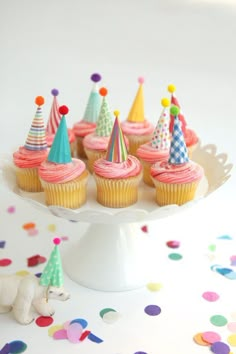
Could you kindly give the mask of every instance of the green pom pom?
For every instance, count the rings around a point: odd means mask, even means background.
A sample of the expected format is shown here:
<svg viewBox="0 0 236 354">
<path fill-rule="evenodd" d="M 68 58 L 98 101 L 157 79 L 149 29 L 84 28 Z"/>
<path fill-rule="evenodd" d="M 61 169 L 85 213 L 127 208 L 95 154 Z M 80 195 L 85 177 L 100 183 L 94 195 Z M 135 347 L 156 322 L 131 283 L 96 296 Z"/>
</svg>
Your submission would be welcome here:
<svg viewBox="0 0 236 354">
<path fill-rule="evenodd" d="M 176 116 L 178 116 L 180 110 L 179 107 L 175 106 L 172 106 L 170 109 L 170 111 L 171 115 Z"/>
</svg>

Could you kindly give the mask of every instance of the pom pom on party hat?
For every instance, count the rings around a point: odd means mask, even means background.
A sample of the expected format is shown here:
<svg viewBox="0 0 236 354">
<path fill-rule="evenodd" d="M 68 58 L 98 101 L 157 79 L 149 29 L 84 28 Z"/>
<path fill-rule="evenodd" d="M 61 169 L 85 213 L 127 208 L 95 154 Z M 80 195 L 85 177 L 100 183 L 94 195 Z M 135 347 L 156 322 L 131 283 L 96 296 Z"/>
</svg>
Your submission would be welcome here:
<svg viewBox="0 0 236 354">
<path fill-rule="evenodd" d="M 96 132 L 95 130 L 96 135 L 101 136 L 110 136 L 112 129 L 113 125 L 113 121 L 111 111 L 106 97 L 108 92 L 106 88 L 105 89 L 104 87 L 99 90 L 100 95 L 103 97 L 100 111 L 97 121 Z"/>
<path fill-rule="evenodd" d="M 174 117 L 174 123 L 170 148 L 170 154 L 168 162 L 173 165 L 176 165 L 185 163 L 189 161 L 188 154 L 183 134 L 178 116 L 179 114 L 179 107 L 175 106 L 171 106 L 170 112 Z"/>
<path fill-rule="evenodd" d="M 63 276 L 63 272 L 61 258 L 59 249 L 58 245 L 59 245 L 61 241 L 60 238 L 54 238 L 53 242 L 55 246 L 45 267 L 41 275 L 40 280 L 40 285 L 45 286 L 52 286 L 59 287 L 63 286 L 64 281 Z"/>
<path fill-rule="evenodd" d="M 99 113 L 101 105 L 101 98 L 98 91 L 98 83 L 102 78 L 100 74 L 96 73 L 95 73 L 91 75 L 90 79 L 91 79 L 93 83 L 93 87 L 88 100 L 83 118 L 83 120 L 88 122 L 95 123 L 97 120 Z"/>
<path fill-rule="evenodd" d="M 170 147 L 170 141 L 169 120 L 169 114 L 167 113 L 167 109 L 170 105 L 170 102 L 168 98 L 163 98 L 161 101 L 163 108 L 161 115 L 158 121 L 152 137 L 151 144 L 152 147 L 157 149 L 158 150 L 162 150 L 169 149 Z"/>
<path fill-rule="evenodd" d="M 144 103 L 143 88 L 144 78 L 140 77 L 139 79 L 138 77 L 139 87 L 137 93 L 130 110 L 129 114 L 127 118 L 127 121 L 132 122 L 142 122 L 145 120 L 144 109 Z"/>
<path fill-rule="evenodd" d="M 70 163 L 72 160 L 71 155 L 71 151 L 69 141 L 68 132 L 67 128 L 65 115 L 69 112 L 69 110 L 66 106 L 62 106 L 59 108 L 59 112 L 62 116 L 61 120 L 52 144 L 48 157 L 48 161 L 53 162 L 59 164 L 63 164 Z"/>
<path fill-rule="evenodd" d="M 184 116 L 181 110 L 180 104 L 179 103 L 175 95 L 176 88 L 175 85 L 171 84 L 169 85 L 168 86 L 168 90 L 171 94 L 171 106 L 177 106 L 179 109 L 179 113 L 178 117 L 181 124 L 181 128 L 184 135 L 185 135 L 186 127 L 187 124 Z M 174 123 L 174 117 L 170 112 L 170 120 L 169 129 L 172 134 Z"/>
<path fill-rule="evenodd" d="M 51 90 L 51 93 L 53 97 L 53 101 L 52 104 L 48 121 L 47 126 L 47 132 L 51 134 L 55 134 L 57 130 L 61 120 L 61 115 L 59 112 L 59 104 L 57 98 L 58 94 L 59 96 L 59 91 L 55 88 Z"/>
<path fill-rule="evenodd" d="M 115 119 L 113 126 L 113 127 L 108 145 L 107 151 L 106 160 L 117 163 L 120 163 L 127 160 L 127 149 L 124 138 L 123 133 L 120 126 L 119 118 L 119 111 L 114 111 Z"/>
<path fill-rule="evenodd" d="M 38 96 L 35 98 L 35 102 L 38 107 L 37 108 L 36 113 L 31 125 L 26 141 L 24 146 L 27 150 L 38 151 L 47 149 L 46 137 L 44 121 L 42 115 L 42 111 L 41 107 L 44 103 L 44 99 L 42 96 Z"/>
</svg>

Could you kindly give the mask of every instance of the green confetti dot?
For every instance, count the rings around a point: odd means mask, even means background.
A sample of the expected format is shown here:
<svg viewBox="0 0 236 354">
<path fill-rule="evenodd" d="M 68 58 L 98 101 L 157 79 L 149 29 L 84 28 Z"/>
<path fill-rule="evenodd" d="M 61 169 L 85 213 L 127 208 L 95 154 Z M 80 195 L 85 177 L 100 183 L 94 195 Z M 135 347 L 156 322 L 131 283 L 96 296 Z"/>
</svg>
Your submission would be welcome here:
<svg viewBox="0 0 236 354">
<path fill-rule="evenodd" d="M 212 244 L 208 246 L 208 250 L 212 252 L 214 252 L 216 249 L 216 245 L 214 244 Z"/>
<path fill-rule="evenodd" d="M 220 315 L 215 315 L 210 318 L 210 322 L 214 325 L 219 327 L 224 326 L 226 325 L 228 321 L 227 320 L 224 316 Z"/>
<path fill-rule="evenodd" d="M 184 257 L 180 254 L 178 253 L 172 253 L 168 255 L 169 259 L 174 260 L 180 260 Z"/>
</svg>

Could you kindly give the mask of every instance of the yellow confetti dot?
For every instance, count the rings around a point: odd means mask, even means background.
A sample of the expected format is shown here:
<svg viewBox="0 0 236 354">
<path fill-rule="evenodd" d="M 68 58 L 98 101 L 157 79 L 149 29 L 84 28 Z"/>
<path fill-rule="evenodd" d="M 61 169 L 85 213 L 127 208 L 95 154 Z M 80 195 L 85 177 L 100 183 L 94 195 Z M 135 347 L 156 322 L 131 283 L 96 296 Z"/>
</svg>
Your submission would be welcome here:
<svg viewBox="0 0 236 354">
<path fill-rule="evenodd" d="M 227 340 L 230 345 L 235 346 L 236 346 L 236 334 L 231 334 L 233 335 L 228 336 Z"/>
<path fill-rule="evenodd" d="M 147 286 L 147 288 L 151 291 L 158 291 L 162 288 L 162 284 L 158 283 L 150 282 L 152 283 L 148 283 Z"/>
<path fill-rule="evenodd" d="M 17 271 L 15 274 L 19 276 L 25 276 L 30 274 L 31 273 L 26 270 L 19 270 L 21 271 Z"/>
<path fill-rule="evenodd" d="M 51 326 L 48 330 L 48 335 L 52 337 L 53 337 L 54 333 L 59 330 L 62 329 L 63 329 L 63 325 L 53 325 L 55 326 Z"/>
<path fill-rule="evenodd" d="M 56 230 L 56 225 L 54 224 L 49 224 L 48 227 L 48 231 L 53 232 L 57 231 Z"/>
</svg>

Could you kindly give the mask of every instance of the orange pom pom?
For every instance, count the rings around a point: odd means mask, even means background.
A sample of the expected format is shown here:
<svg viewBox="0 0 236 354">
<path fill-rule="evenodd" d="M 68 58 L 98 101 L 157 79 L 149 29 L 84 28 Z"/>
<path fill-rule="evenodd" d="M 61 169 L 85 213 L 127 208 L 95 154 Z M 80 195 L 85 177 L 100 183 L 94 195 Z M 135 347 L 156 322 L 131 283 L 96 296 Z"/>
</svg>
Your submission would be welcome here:
<svg viewBox="0 0 236 354">
<path fill-rule="evenodd" d="M 44 103 L 44 97 L 40 96 L 37 96 L 35 99 L 35 103 L 39 106 L 43 105 Z"/>
<path fill-rule="evenodd" d="M 99 92 L 101 96 L 105 97 L 107 95 L 108 91 L 105 87 L 101 87 L 103 88 L 100 88 Z"/>
</svg>

